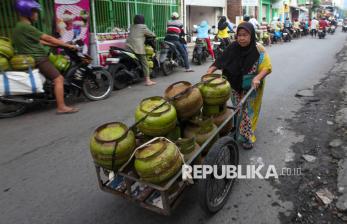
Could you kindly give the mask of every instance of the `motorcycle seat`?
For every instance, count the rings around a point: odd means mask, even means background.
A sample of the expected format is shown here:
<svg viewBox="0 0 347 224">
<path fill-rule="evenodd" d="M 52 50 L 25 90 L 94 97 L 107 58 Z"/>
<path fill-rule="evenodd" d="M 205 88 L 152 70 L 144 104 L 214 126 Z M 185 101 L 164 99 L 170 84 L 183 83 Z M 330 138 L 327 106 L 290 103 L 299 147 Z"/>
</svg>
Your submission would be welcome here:
<svg viewBox="0 0 347 224">
<path fill-rule="evenodd" d="M 125 51 L 131 53 L 135 53 L 129 48 L 121 48 L 116 46 L 112 46 L 111 45 L 110 50 L 116 50 Z"/>
<path fill-rule="evenodd" d="M 176 47 L 174 43 L 168 41 L 164 41 L 165 43 L 173 47 Z"/>
</svg>

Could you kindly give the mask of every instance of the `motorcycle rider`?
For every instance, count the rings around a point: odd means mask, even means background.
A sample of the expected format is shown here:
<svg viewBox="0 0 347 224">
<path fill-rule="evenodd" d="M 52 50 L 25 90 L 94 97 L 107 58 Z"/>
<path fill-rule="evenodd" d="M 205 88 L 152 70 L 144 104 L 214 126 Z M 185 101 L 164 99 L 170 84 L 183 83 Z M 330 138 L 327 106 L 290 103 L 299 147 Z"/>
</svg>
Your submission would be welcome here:
<svg viewBox="0 0 347 224">
<path fill-rule="evenodd" d="M 223 44 L 226 46 L 228 46 L 231 42 L 230 38 L 230 34 L 229 34 L 232 30 L 231 31 L 229 27 L 230 25 L 227 21 L 226 17 L 222 15 L 218 23 L 218 30 L 217 37 L 222 40 Z"/>
<path fill-rule="evenodd" d="M 298 20 L 299 19 L 294 19 L 293 27 L 295 32 L 300 32 L 300 28 L 301 24 Z"/>
<path fill-rule="evenodd" d="M 335 18 L 334 17 L 331 21 L 331 24 L 329 25 L 337 27 L 337 22 Z"/>
<path fill-rule="evenodd" d="M 315 16 L 311 21 L 311 34 L 312 38 L 314 34 L 315 38 L 317 34 L 317 27 L 319 24 L 318 20 L 316 20 Z"/>
<path fill-rule="evenodd" d="M 280 41 L 282 41 L 282 34 L 281 32 L 282 28 L 282 24 L 280 20 L 281 19 L 277 17 L 273 17 L 273 19 L 271 23 L 271 32 L 273 32 L 274 37 L 273 37 L 275 42 Z"/>
<path fill-rule="evenodd" d="M 209 53 L 211 56 L 214 61 L 215 59 L 215 57 L 214 52 L 212 48 L 211 43 L 209 36 L 209 30 L 210 28 L 206 20 L 205 20 L 200 23 L 200 25 L 196 28 L 197 32 L 197 38 L 201 39 L 205 39 Z"/>
<path fill-rule="evenodd" d="M 332 26 L 334 26 L 336 30 L 337 25 L 337 21 L 336 21 L 335 17 L 333 17 L 330 23 L 330 27 L 332 32 Z"/>
<path fill-rule="evenodd" d="M 309 26 L 308 21 L 304 19 L 302 19 L 300 25 L 303 30 L 304 34 L 307 35 L 308 34 L 308 30 Z"/>
<path fill-rule="evenodd" d="M 265 26 L 268 27 L 268 22 L 266 21 L 266 17 L 263 17 L 262 19 L 261 26 Z"/>
<path fill-rule="evenodd" d="M 258 40 L 261 36 L 261 31 L 259 30 L 260 26 L 260 25 L 257 20 L 254 16 L 255 15 L 251 15 L 249 22 L 252 24 L 255 30 L 257 38 Z"/>
<path fill-rule="evenodd" d="M 325 35 L 326 33 L 326 28 L 329 26 L 327 22 L 325 17 L 321 17 L 319 21 L 319 28 L 322 28 L 324 33 Z"/>
<path fill-rule="evenodd" d="M 257 31 L 257 30 L 259 27 L 260 26 L 256 18 L 252 15 L 251 16 L 249 22 L 252 23 L 253 26 L 256 31 Z"/>
<path fill-rule="evenodd" d="M 270 28 L 268 22 L 266 21 L 266 17 L 263 17 L 262 20 L 260 28 L 263 32 L 263 36 L 264 34 L 264 32 L 269 32 Z M 271 38 L 269 34 L 268 36 L 268 41 L 270 47 L 271 45 Z"/>
<path fill-rule="evenodd" d="M 284 26 L 281 20 L 281 18 L 278 18 L 277 21 L 277 29 L 278 29 L 282 30 Z"/>
<path fill-rule="evenodd" d="M 79 109 L 67 106 L 64 99 L 64 78 L 51 62 L 49 61 L 47 52 L 43 45 L 54 47 L 64 47 L 76 50 L 75 46 L 67 44 L 62 41 L 44 33 L 35 28 L 32 24 L 38 20 L 41 8 L 40 4 L 33 0 L 16 0 L 15 8 L 19 15 L 19 19 L 13 31 L 12 41 L 18 54 L 22 54 L 31 55 L 35 59 L 36 65 L 42 75 L 54 82 L 54 91 L 57 107 L 57 114 L 64 114 L 75 113 L 79 111 Z"/>
<path fill-rule="evenodd" d="M 272 31 L 276 31 L 278 28 L 277 24 L 278 25 L 277 17 L 273 17 L 272 21 L 271 22 L 271 29 Z"/>
<path fill-rule="evenodd" d="M 146 58 L 145 43 L 146 37 L 155 37 L 155 34 L 149 30 L 145 23 L 145 19 L 143 15 L 135 15 L 134 20 L 134 25 L 131 26 L 129 35 L 127 39 L 127 47 L 131 49 L 136 55 L 139 60 L 144 73 L 145 81 L 145 85 L 148 86 L 154 85 L 157 83 L 150 79 L 150 73 L 148 63 Z"/>
<path fill-rule="evenodd" d="M 249 22 L 250 21 L 250 17 L 248 15 L 244 15 L 243 18 L 243 22 Z"/>
<path fill-rule="evenodd" d="M 292 39 L 292 24 L 290 20 L 289 21 L 289 17 L 286 17 L 285 21 L 284 22 L 284 29 L 286 29 L 289 35 L 289 38 Z"/>
<path fill-rule="evenodd" d="M 177 12 L 173 12 L 175 13 L 172 13 L 171 20 L 168 21 L 167 26 L 167 32 L 164 40 L 173 43 L 176 47 L 183 58 L 186 70 L 184 71 L 189 72 L 193 72 L 193 71 L 190 67 L 189 61 L 188 58 L 188 53 L 184 45 L 180 40 L 181 37 L 185 35 L 183 28 L 183 23 L 179 19 L 179 15 Z"/>
</svg>

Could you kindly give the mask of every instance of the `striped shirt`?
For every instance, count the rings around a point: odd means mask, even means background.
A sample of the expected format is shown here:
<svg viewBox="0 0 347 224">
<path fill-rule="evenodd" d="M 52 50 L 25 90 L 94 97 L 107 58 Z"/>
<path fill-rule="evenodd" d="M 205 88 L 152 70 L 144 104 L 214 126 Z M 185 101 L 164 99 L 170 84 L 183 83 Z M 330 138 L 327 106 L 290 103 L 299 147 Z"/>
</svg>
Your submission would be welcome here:
<svg viewBox="0 0 347 224">
<path fill-rule="evenodd" d="M 166 37 L 171 40 L 179 40 L 180 34 L 184 33 L 183 28 L 183 23 L 179 20 L 169 20 L 167 24 L 167 30 Z"/>
</svg>

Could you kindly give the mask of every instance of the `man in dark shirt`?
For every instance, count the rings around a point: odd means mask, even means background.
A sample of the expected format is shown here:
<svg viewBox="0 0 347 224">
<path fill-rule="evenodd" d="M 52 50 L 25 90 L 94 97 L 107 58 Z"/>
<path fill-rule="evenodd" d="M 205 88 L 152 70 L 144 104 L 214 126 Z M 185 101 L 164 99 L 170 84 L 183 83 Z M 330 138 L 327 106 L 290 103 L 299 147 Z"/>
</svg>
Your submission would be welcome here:
<svg viewBox="0 0 347 224">
<path fill-rule="evenodd" d="M 39 12 L 41 8 L 40 4 L 33 0 L 16 0 L 16 9 L 19 15 L 19 21 L 14 29 L 12 38 L 14 46 L 19 54 L 27 54 L 32 56 L 36 62 L 36 66 L 43 75 L 54 82 L 54 89 L 57 105 L 57 114 L 73 113 L 78 112 L 78 108 L 69 107 L 65 104 L 64 97 L 64 77 L 60 73 L 48 59 L 48 54 L 43 45 L 54 47 L 60 47 L 58 46 L 75 49 L 75 46 L 67 44 L 62 41 L 51 36 L 43 33 L 33 26 L 32 23 L 38 20 Z"/>
<path fill-rule="evenodd" d="M 190 67 L 189 61 L 188 58 L 188 53 L 184 45 L 181 41 L 182 36 L 184 35 L 183 24 L 179 19 L 179 15 L 177 12 L 173 12 L 171 19 L 173 20 L 168 21 L 167 26 L 167 32 L 164 40 L 170 42 L 174 44 L 183 58 L 185 64 L 186 72 L 193 72 L 193 71 Z"/>
</svg>

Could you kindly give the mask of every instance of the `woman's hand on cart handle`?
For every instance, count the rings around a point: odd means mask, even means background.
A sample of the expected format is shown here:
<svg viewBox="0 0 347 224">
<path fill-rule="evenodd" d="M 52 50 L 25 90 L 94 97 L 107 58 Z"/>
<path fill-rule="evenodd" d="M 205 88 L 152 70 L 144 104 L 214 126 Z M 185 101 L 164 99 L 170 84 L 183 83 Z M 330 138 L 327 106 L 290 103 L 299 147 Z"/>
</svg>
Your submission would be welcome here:
<svg viewBox="0 0 347 224">
<path fill-rule="evenodd" d="M 270 72 L 266 69 L 263 69 L 258 75 L 254 77 L 252 81 L 252 85 L 254 88 L 255 89 L 259 88 L 260 84 L 261 84 L 261 80 L 263 80 L 269 73 Z"/>
<path fill-rule="evenodd" d="M 209 67 L 207 71 L 207 74 L 213 74 L 218 68 L 217 67 L 212 65 L 212 66 Z"/>
<path fill-rule="evenodd" d="M 261 81 L 259 77 L 257 76 L 253 78 L 252 82 L 252 86 L 254 89 L 258 89 L 260 85 Z"/>
</svg>

